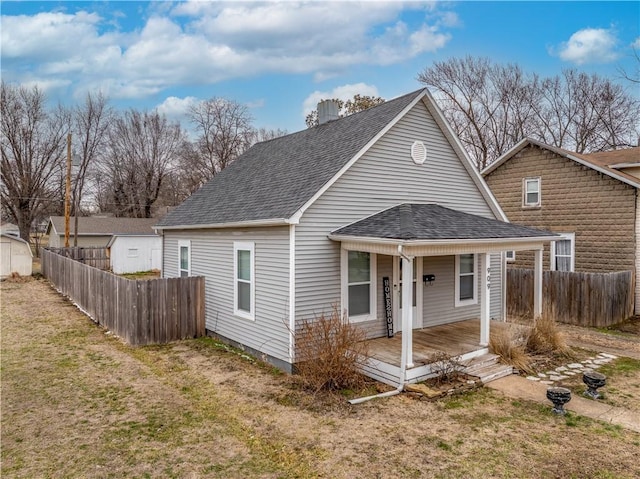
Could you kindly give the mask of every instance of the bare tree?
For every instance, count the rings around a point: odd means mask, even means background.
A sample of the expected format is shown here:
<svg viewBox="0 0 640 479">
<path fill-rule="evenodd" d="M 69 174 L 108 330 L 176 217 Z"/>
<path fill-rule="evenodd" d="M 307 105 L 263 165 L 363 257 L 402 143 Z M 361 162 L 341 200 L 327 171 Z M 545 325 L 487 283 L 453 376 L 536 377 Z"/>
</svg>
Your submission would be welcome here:
<svg viewBox="0 0 640 479">
<path fill-rule="evenodd" d="M 279 129 L 275 129 L 259 128 L 254 131 L 254 135 L 251 144 L 254 144 L 259 142 L 268 141 L 280 137 L 284 136 L 288 134 L 288 130 Z"/>
<path fill-rule="evenodd" d="M 108 130 L 112 117 L 112 111 L 105 96 L 101 92 L 96 93 L 87 93 L 83 104 L 75 107 L 73 111 L 74 143 L 78 148 L 76 152 L 79 159 L 79 163 L 75 172 L 73 184 L 72 201 L 75 226 L 74 231 L 78 230 L 78 217 L 88 171 L 105 149 Z M 77 246 L 77 235 L 74 235 L 74 246 Z"/>
<path fill-rule="evenodd" d="M 385 102 L 384 98 L 365 95 L 355 94 L 352 98 L 345 101 L 335 98 L 332 100 L 337 102 L 339 110 L 339 116 L 342 117 L 362 111 Z M 318 114 L 317 110 L 314 110 L 306 116 L 305 121 L 306 125 L 310 128 L 318 125 Z"/>
<path fill-rule="evenodd" d="M 65 137 L 68 130 L 68 113 L 59 107 L 52 112 L 46 112 L 46 96 L 36 87 L 13 86 L 2 81 L 1 90 L 0 124 L 1 130 L 1 173 L 0 192 L 4 209 L 19 228 L 21 237 L 29 242 L 32 224 L 39 216 L 54 196 L 56 174 L 62 167 L 65 149 Z"/>
<path fill-rule="evenodd" d="M 191 166 L 196 169 L 201 178 L 200 185 L 210 179 L 229 165 L 252 144 L 255 134 L 252 124 L 253 120 L 246 106 L 234 101 L 221 98 L 212 98 L 192 106 L 189 110 L 188 116 L 199 135 L 195 142 L 195 151 L 197 155 L 192 158 L 193 162 Z"/>
<path fill-rule="evenodd" d="M 526 75 L 519 66 L 512 64 L 502 65 L 492 63 L 489 59 L 468 57 L 461 59 L 454 58 L 435 63 L 418 75 L 418 79 L 434 91 L 434 95 L 444 114 L 480 169 L 484 168 L 526 136 L 532 137 L 551 145 L 579 152 L 590 152 L 630 146 L 637 135 L 635 122 L 640 112 L 638 102 L 619 85 L 597 75 L 589 75 L 573 70 L 565 70 L 561 75 L 541 79 L 534 75 Z"/>
<path fill-rule="evenodd" d="M 176 123 L 169 123 L 165 117 L 156 112 L 142 112 L 132 109 L 113 119 L 108 138 L 108 150 L 100 166 L 99 180 L 102 190 L 99 197 L 103 207 L 118 216 L 139 217 L 148 218 L 152 216 L 152 209 L 160 194 L 166 175 L 177 161 L 184 138 L 180 125 Z"/>
</svg>

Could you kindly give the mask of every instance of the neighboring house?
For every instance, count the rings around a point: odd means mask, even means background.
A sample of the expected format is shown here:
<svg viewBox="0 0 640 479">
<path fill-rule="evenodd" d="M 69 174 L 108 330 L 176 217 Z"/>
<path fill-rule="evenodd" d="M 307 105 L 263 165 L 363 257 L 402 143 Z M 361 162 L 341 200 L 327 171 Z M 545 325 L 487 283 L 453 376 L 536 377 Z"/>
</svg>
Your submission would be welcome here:
<svg viewBox="0 0 640 479">
<path fill-rule="evenodd" d="M 546 229 L 560 234 L 562 238 L 550 244 L 544 251 L 544 269 L 589 272 L 636 271 L 635 278 L 640 274 L 640 194 L 640 147 L 590 154 L 581 154 L 550 146 L 532 139 L 524 139 L 481 173 L 507 216 L 512 223 Z M 511 255 L 510 260 L 515 267 L 532 267 L 532 255 L 527 253 Z M 640 281 L 636 280 L 635 310 L 640 312 Z"/>
<path fill-rule="evenodd" d="M 111 262 L 111 268 L 114 273 L 119 274 L 140 272 L 161 269 L 162 238 L 158 235 L 152 233 L 147 235 L 133 235 L 117 234 L 113 235 L 107 246 Z"/>
<path fill-rule="evenodd" d="M 503 289 L 504 251 L 531 249 L 540 251 L 544 242 L 554 238 L 550 233 L 505 223 L 504 214 L 425 88 L 339 120 L 336 105 L 330 102 L 319 105 L 319 126 L 255 145 L 155 225 L 163 236 L 163 277 L 206 276 L 206 327 L 208 332 L 244 348 L 290 372 L 296 361 L 296 337 L 303 322 L 331 311 L 334 304 L 371 338 L 386 337 L 389 328 L 401 333 L 402 344 L 393 360 L 373 360 L 365 371 L 370 376 L 392 384 L 416 381 L 432 373 L 412 338 L 424 328 L 476 320 L 470 345 L 450 344 L 463 359 L 486 353 L 491 318 L 503 319 L 505 310 Z M 541 269 L 536 281 L 536 313 L 541 312 Z M 412 282 L 413 288 L 400 287 Z"/>
<path fill-rule="evenodd" d="M 13 234 L 2 232 L 0 235 L 0 278 L 5 278 L 9 276 L 13 273 L 17 273 L 21 276 L 30 276 L 32 273 L 32 254 L 30 246 L 25 240 Z"/>
<path fill-rule="evenodd" d="M 77 246 L 82 247 L 103 247 L 108 249 L 112 271 L 119 274 L 153 270 L 161 268 L 161 246 L 162 238 L 154 232 L 153 225 L 159 220 L 155 218 L 128 218 L 106 217 L 78 217 L 78 237 Z M 47 227 L 50 247 L 64 247 L 65 228 L 63 216 L 52 216 Z M 73 247 L 74 239 L 74 219 L 71 217 L 69 245 Z"/>
</svg>

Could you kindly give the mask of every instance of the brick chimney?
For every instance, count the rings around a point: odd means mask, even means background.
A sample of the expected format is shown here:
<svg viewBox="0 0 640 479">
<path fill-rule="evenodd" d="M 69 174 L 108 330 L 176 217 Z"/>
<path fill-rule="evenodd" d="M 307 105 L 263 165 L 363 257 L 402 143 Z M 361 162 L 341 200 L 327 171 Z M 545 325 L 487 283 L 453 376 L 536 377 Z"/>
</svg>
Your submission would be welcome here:
<svg viewBox="0 0 640 479">
<path fill-rule="evenodd" d="M 321 125 L 330 121 L 335 120 L 339 118 L 339 107 L 337 102 L 333 100 L 323 100 L 317 104 L 318 118 L 318 124 Z"/>
</svg>

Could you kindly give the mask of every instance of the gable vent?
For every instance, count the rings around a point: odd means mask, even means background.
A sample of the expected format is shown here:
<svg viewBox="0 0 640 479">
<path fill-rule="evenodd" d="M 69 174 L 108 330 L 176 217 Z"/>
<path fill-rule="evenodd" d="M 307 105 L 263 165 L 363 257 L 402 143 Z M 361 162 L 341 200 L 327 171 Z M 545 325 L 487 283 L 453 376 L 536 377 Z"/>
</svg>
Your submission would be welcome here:
<svg viewBox="0 0 640 479">
<path fill-rule="evenodd" d="M 419 165 L 423 164 L 426 160 L 427 156 L 427 151 L 426 147 L 422 141 L 414 141 L 411 147 L 411 157 L 415 163 Z"/>
</svg>

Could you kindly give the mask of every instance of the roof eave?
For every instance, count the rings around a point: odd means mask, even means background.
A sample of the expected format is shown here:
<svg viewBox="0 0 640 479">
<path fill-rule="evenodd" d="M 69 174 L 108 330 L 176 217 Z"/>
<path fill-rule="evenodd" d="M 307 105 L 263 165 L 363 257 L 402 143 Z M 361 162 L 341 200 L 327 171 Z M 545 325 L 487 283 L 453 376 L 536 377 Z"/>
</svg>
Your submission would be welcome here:
<svg viewBox="0 0 640 479">
<path fill-rule="evenodd" d="M 496 238 L 482 238 L 458 239 L 454 238 L 448 239 L 432 239 L 428 240 L 424 239 L 412 239 L 408 240 L 393 238 L 385 238 L 331 234 L 327 236 L 331 240 L 340 242 L 345 241 L 378 244 L 400 245 L 405 246 L 420 246 L 443 245 L 455 243 L 458 244 L 482 244 L 505 243 L 517 243 L 544 242 L 556 241 L 561 235 Z"/>
<path fill-rule="evenodd" d="M 295 217 L 287 218 L 278 218 L 270 219 L 252 220 L 235 222 L 217 223 L 190 225 L 189 224 L 165 226 L 161 225 L 154 225 L 152 228 L 157 231 L 174 230 L 209 229 L 237 228 L 248 227 L 259 227 L 282 226 L 286 226 L 299 223 Z"/>
</svg>

